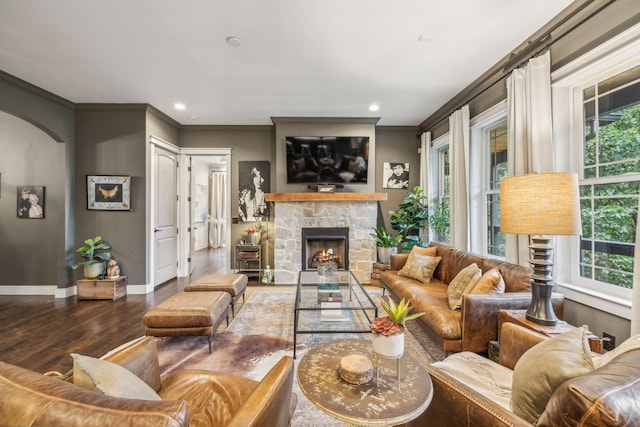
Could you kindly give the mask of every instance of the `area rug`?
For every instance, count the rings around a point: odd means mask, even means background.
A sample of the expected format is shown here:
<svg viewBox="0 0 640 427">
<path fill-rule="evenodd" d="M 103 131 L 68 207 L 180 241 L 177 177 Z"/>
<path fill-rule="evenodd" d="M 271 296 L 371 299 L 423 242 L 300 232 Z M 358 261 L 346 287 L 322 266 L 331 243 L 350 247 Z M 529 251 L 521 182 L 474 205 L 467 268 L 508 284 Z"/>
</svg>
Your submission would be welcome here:
<svg viewBox="0 0 640 427">
<path fill-rule="evenodd" d="M 214 337 L 212 354 L 208 353 L 207 339 L 203 337 L 175 337 L 158 339 L 158 348 L 162 377 L 178 369 L 193 368 L 214 370 L 236 374 L 257 380 L 261 380 L 271 367 L 284 355 L 293 356 L 293 316 L 295 288 L 280 289 L 276 287 L 256 288 L 244 303 L 225 332 L 217 332 Z M 420 326 L 410 320 L 405 337 L 406 352 L 424 364 L 443 359 L 446 353 L 430 341 Z M 292 423 L 292 427 L 319 427 L 346 426 L 343 422 L 334 419 L 318 409 L 306 399 L 294 380 L 294 391 L 298 397 L 298 402 Z M 361 339 L 370 339 L 368 334 L 343 333 L 339 334 L 309 334 L 299 335 L 296 353 L 297 358 L 296 363 L 302 358 L 306 350 L 320 343 L 338 339 L 356 338 Z M 381 290 L 377 288 L 369 288 L 368 292 L 379 306 Z"/>
</svg>

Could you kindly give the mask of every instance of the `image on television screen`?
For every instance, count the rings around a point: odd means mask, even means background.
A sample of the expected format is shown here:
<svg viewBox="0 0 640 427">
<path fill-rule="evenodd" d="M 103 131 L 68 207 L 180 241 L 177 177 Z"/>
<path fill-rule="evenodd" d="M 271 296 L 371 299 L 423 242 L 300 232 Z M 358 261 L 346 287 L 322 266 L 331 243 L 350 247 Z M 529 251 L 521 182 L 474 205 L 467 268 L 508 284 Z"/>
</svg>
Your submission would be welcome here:
<svg viewBox="0 0 640 427">
<path fill-rule="evenodd" d="M 367 184 L 368 165 L 369 137 L 354 136 L 342 137 L 309 137 L 289 136 L 285 138 L 286 145 L 287 177 L 287 184 L 302 183 L 353 184 Z"/>
</svg>

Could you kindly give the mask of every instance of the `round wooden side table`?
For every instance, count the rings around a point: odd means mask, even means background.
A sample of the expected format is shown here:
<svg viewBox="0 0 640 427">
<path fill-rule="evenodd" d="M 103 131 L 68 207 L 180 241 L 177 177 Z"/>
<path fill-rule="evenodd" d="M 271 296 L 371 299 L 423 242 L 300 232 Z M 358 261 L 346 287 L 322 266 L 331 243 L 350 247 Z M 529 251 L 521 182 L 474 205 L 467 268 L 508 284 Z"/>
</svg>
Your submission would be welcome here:
<svg viewBox="0 0 640 427">
<path fill-rule="evenodd" d="M 356 425 L 379 426 L 395 425 L 405 423 L 418 417 L 430 404 L 433 393 L 432 381 L 424 367 L 412 357 L 406 354 L 397 361 L 388 359 L 374 360 L 370 341 L 364 339 L 335 340 L 319 345 L 309 350 L 300 360 L 297 371 L 297 380 L 300 388 L 307 399 L 324 412 L 342 421 Z M 348 384 L 339 377 L 338 369 L 340 358 L 350 354 L 359 354 L 369 356 L 375 364 L 379 363 L 380 378 L 361 385 Z M 398 365 L 402 370 L 400 391 L 398 391 Z"/>
</svg>

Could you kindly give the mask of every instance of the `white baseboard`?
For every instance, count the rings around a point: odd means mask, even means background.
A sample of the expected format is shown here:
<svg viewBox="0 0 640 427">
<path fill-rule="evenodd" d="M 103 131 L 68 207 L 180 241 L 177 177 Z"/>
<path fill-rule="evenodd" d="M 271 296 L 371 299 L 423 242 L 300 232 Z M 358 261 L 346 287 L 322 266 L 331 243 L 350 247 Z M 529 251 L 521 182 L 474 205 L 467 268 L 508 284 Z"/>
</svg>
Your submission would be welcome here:
<svg viewBox="0 0 640 427">
<path fill-rule="evenodd" d="M 0 295 L 55 295 L 57 291 L 57 287 L 49 285 L 47 286 L 12 286 L 0 286 Z"/>
</svg>

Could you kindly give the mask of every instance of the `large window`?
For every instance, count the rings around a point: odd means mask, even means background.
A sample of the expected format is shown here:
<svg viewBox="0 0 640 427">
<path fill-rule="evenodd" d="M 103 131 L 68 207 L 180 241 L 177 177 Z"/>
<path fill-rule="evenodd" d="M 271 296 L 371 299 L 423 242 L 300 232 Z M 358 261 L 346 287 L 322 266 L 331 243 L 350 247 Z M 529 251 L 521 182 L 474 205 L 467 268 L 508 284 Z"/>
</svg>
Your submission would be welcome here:
<svg viewBox="0 0 640 427">
<path fill-rule="evenodd" d="M 488 169 L 485 194 L 485 198 L 487 210 L 486 215 L 486 231 L 487 235 L 486 248 L 486 254 L 504 258 L 505 256 L 505 235 L 500 232 L 500 214 L 499 187 L 500 179 L 506 177 L 508 172 L 507 165 L 507 126 L 505 121 L 497 126 L 489 129 L 487 134 L 488 140 L 487 148 L 489 155 Z"/>
<path fill-rule="evenodd" d="M 635 244 L 635 233 L 638 221 L 638 195 L 640 191 L 640 66 L 597 82 L 583 89 L 582 96 L 584 134 L 582 150 L 582 176 L 580 180 L 582 232 L 579 256 L 580 277 L 596 283 L 604 283 L 623 288 L 632 288 L 633 260 Z"/>
</svg>

